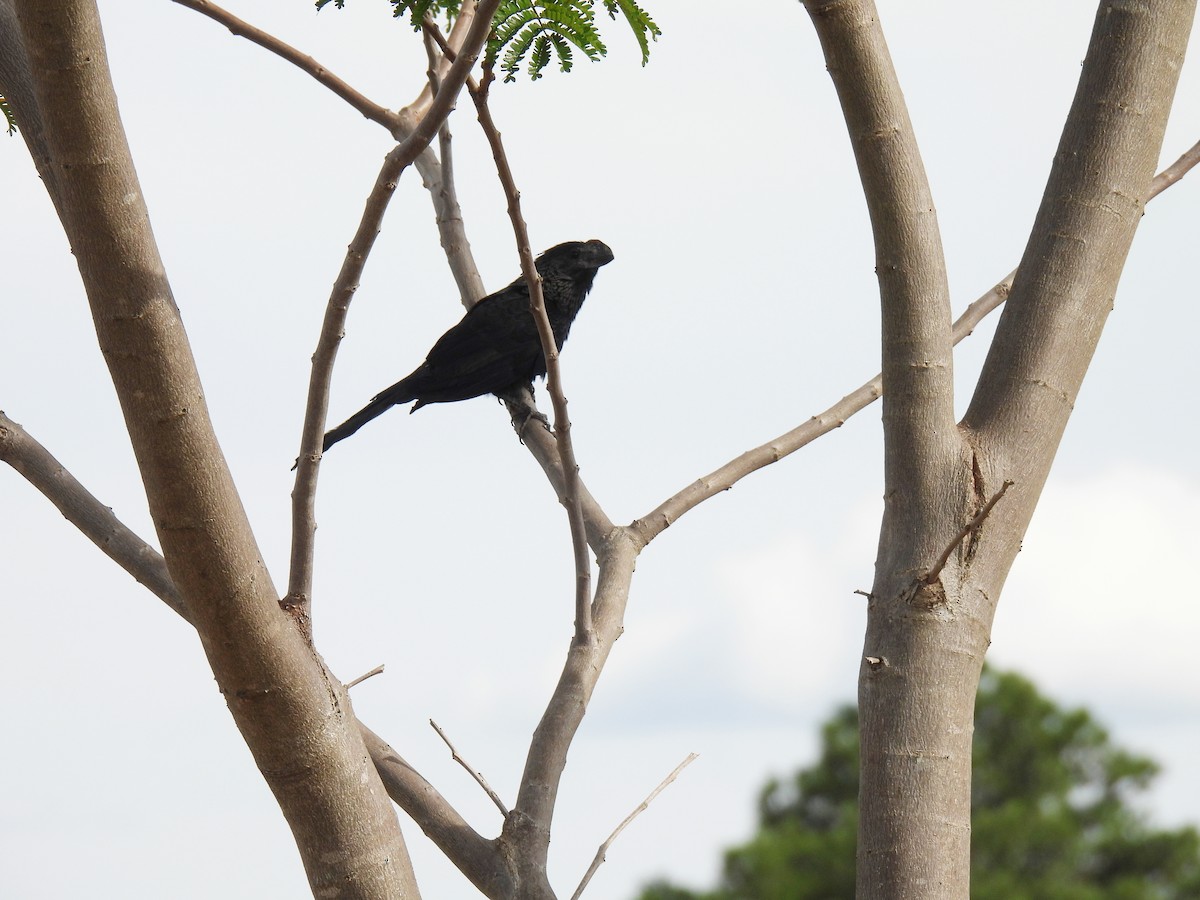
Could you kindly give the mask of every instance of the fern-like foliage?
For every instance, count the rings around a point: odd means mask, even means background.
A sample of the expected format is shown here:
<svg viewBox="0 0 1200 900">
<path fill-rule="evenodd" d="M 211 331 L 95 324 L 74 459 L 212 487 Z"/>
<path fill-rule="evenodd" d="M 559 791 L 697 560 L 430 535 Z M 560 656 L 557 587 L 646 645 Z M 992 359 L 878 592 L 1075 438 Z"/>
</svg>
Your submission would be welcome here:
<svg viewBox="0 0 1200 900">
<path fill-rule="evenodd" d="M 461 5 L 461 0 L 387 0 L 393 6 L 393 16 L 397 18 L 407 15 L 410 23 L 415 29 L 419 29 L 426 14 L 435 19 L 443 15 L 449 23 L 458 15 Z M 315 0 L 315 5 L 318 11 L 331 3 L 338 9 L 344 8 L 346 0 Z"/>
<path fill-rule="evenodd" d="M 506 82 L 515 80 L 523 62 L 528 59 L 527 72 L 532 80 L 538 79 L 550 61 L 552 49 L 563 72 L 571 71 L 574 57 L 572 47 L 577 48 L 593 61 L 605 56 L 607 49 L 596 30 L 593 4 L 586 0 L 506 0 L 499 5 L 487 49 L 487 63 L 494 65 L 498 60 Z"/>
<path fill-rule="evenodd" d="M 423 21 L 427 15 L 435 20 L 443 16 L 448 27 L 458 15 L 461 7 L 461 0 L 387 0 L 393 8 L 392 13 L 394 18 L 407 17 L 414 30 L 420 30 Z M 330 3 L 339 9 L 344 8 L 346 0 L 315 0 L 315 5 L 318 11 Z"/>
<path fill-rule="evenodd" d="M 3 95 L 0 95 L 0 113 L 2 113 L 7 127 L 7 132 L 10 136 L 15 134 L 16 130 L 16 124 L 12 112 L 6 99 Z"/>
<path fill-rule="evenodd" d="M 642 54 L 642 66 L 646 65 L 649 59 L 649 41 L 656 41 L 661 34 L 661 30 L 645 10 L 638 6 L 634 0 L 603 0 L 605 8 L 611 19 L 615 19 L 618 11 L 624 16 L 638 43 Z"/>
<path fill-rule="evenodd" d="M 556 59 L 561 72 L 572 70 L 577 50 L 593 62 L 605 56 L 608 51 L 598 32 L 595 21 L 596 0 L 505 0 L 499 6 L 493 21 L 486 53 L 486 64 L 500 69 L 506 82 L 515 81 L 523 65 L 531 80 L 539 79 L 550 62 Z M 649 60 L 649 42 L 657 40 L 662 32 L 645 10 L 634 0 L 600 0 L 610 19 L 622 15 L 632 31 L 641 49 L 643 66 Z M 394 17 L 407 17 L 413 28 L 420 28 L 424 17 L 444 17 L 450 24 L 458 14 L 462 0 L 386 0 L 392 5 Z M 346 0 L 314 0 L 318 10 L 331 3 L 337 8 L 343 8 Z"/>
</svg>

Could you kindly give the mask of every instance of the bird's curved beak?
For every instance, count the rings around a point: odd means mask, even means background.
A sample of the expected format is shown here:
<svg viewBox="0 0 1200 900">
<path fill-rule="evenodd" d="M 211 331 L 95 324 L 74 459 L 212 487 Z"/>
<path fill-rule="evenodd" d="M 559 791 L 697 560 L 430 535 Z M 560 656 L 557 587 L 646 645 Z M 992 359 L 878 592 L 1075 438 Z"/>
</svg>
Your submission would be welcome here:
<svg viewBox="0 0 1200 900">
<path fill-rule="evenodd" d="M 588 255 L 593 265 L 598 268 L 613 261 L 615 257 L 611 249 L 603 242 L 596 239 L 592 239 L 587 242 Z"/>
</svg>

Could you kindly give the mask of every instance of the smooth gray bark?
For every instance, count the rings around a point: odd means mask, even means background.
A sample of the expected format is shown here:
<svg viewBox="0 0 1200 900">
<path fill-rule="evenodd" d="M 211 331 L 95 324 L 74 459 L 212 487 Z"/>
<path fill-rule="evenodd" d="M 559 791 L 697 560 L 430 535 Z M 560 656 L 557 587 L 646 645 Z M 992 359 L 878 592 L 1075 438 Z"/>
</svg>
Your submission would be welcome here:
<svg viewBox="0 0 1200 900">
<path fill-rule="evenodd" d="M 196 629 L 233 717 L 293 831 L 315 895 L 372 898 L 419 896 L 395 813 L 365 749 L 344 690 L 278 606 L 278 595 L 267 573 L 210 422 L 194 361 L 156 246 L 112 90 L 97 10 L 92 0 L 15 3 L 44 132 L 51 187 L 82 276 L 100 344 L 118 395 L 168 570 Z"/>
</svg>

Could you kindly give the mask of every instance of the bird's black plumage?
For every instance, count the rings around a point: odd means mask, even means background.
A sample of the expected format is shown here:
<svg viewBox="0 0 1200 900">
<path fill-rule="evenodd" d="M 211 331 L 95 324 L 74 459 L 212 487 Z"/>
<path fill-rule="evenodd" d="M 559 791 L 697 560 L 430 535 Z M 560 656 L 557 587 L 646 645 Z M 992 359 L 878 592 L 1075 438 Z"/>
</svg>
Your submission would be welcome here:
<svg viewBox="0 0 1200 900">
<path fill-rule="evenodd" d="M 405 378 L 378 394 L 368 405 L 324 436 L 323 451 L 351 434 L 393 406 L 416 400 L 411 412 L 430 403 L 453 402 L 531 384 L 533 377 L 546 375 L 546 362 L 530 307 L 528 284 L 521 276 L 506 287 L 480 300 L 432 346 L 423 364 Z M 599 268 L 614 259 L 611 249 L 600 240 L 565 242 L 546 251 L 535 262 L 541 280 L 544 299 L 556 346 L 561 349 Z"/>
</svg>

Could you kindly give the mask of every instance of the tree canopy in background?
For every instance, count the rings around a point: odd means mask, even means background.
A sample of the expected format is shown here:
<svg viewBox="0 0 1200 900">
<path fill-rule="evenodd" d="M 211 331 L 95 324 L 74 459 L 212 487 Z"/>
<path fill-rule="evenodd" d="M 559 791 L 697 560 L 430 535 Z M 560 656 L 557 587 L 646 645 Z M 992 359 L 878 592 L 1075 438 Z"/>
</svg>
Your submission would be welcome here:
<svg viewBox="0 0 1200 900">
<path fill-rule="evenodd" d="M 1200 897 L 1200 836 L 1193 827 L 1157 831 L 1132 802 L 1160 771 L 1157 763 L 1114 746 L 1104 728 L 1084 709 L 1064 709 L 1039 693 L 1030 681 L 1014 673 L 985 669 L 976 705 L 973 755 L 971 895 L 975 900 L 1175 900 Z M 652 883 L 639 900 L 812 900 L 854 896 L 858 787 L 858 714 L 852 705 L 838 709 L 822 729 L 820 760 L 785 780 L 770 780 L 758 799 L 759 830 L 747 844 L 726 851 L 720 884 L 715 891 L 696 893 L 665 882 Z"/>
</svg>

